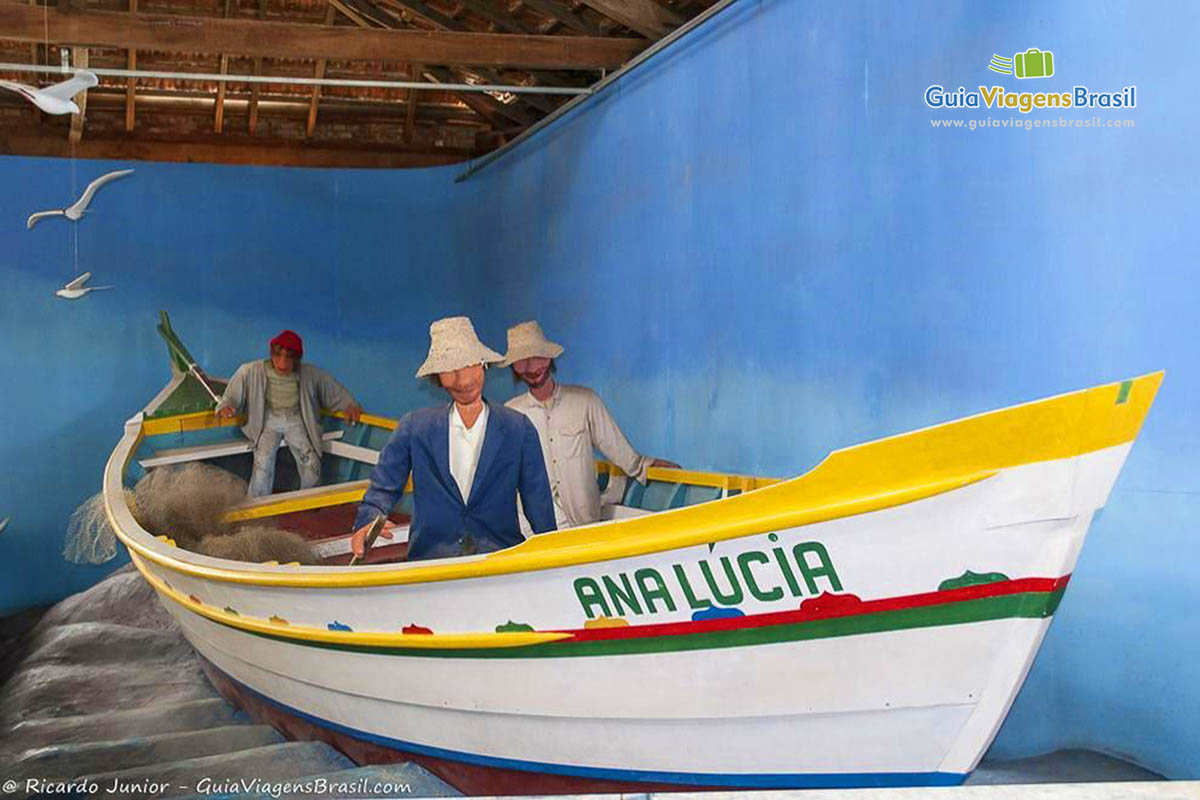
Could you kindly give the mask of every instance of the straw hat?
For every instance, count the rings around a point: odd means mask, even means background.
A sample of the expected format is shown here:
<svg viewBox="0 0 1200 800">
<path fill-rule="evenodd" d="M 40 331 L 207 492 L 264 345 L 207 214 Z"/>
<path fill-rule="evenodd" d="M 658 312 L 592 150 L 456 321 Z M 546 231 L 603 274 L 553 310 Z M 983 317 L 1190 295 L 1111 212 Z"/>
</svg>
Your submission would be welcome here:
<svg viewBox="0 0 1200 800">
<path fill-rule="evenodd" d="M 561 345 L 548 341 L 537 321 L 526 321 L 509 328 L 507 332 L 508 351 L 498 366 L 507 367 L 522 359 L 536 357 L 553 359 L 558 357 L 565 351 Z"/>
<path fill-rule="evenodd" d="M 427 358 L 415 374 L 417 378 L 444 372 L 448 372 L 479 364 L 495 363 L 501 359 L 500 355 L 486 346 L 478 339 L 470 319 L 464 316 L 439 319 L 430 325 L 431 344 Z"/>
</svg>

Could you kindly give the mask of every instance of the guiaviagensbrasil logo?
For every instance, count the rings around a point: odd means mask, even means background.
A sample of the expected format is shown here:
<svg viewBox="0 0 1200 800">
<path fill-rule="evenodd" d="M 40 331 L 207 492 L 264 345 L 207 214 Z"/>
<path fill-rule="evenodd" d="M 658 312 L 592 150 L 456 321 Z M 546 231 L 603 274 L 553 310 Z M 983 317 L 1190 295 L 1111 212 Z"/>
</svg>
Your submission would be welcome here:
<svg viewBox="0 0 1200 800">
<path fill-rule="evenodd" d="M 939 84 L 933 84 L 926 89 L 924 99 L 927 107 L 941 109 L 1012 109 L 1024 114 L 1046 109 L 1107 109 L 1136 108 L 1136 85 L 1129 85 L 1115 91 L 1094 91 L 1086 85 L 1076 84 L 1070 87 L 1070 91 L 1013 92 L 1000 85 L 980 85 L 974 90 L 968 90 L 964 85 L 950 90 Z M 1056 75 L 1056 68 L 1061 66 L 1052 51 L 1031 47 L 1010 57 L 993 54 L 986 67 L 992 72 L 1021 79 L 1050 78 Z"/>
<path fill-rule="evenodd" d="M 993 53 L 988 69 L 994 72 L 1011 75 L 1021 79 L 1051 77 L 1054 73 L 1054 61 L 1052 52 L 1039 50 L 1038 48 L 1031 48 L 1023 53 L 1016 53 L 1011 59 Z"/>
</svg>

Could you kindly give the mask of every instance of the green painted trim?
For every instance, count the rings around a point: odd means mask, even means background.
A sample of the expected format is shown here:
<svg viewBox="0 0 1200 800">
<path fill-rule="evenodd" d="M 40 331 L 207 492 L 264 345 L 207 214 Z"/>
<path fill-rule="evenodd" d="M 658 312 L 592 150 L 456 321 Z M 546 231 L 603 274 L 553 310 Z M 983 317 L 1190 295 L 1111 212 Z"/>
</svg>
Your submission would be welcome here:
<svg viewBox="0 0 1200 800">
<path fill-rule="evenodd" d="M 1133 384 L 1133 380 L 1126 380 L 1121 383 L 1116 401 L 1118 405 L 1123 404 L 1127 401 Z"/>
<path fill-rule="evenodd" d="M 1036 592 L 988 597 L 944 604 L 825 619 L 741 629 L 658 636 L 580 641 L 566 640 L 517 648 L 485 648 L 468 650 L 391 648 L 306 641 L 257 632 L 243 631 L 254 635 L 302 646 L 383 655 L 434 658 L 543 658 L 590 657 L 685 651 L 752 646 L 989 621 L 1010 618 L 1043 618 L 1052 616 L 1066 590 L 1064 586 L 1050 592 Z"/>
<path fill-rule="evenodd" d="M 946 591 L 973 586 L 1001 582 L 1006 582 L 1010 580 L 1009 576 L 999 572 L 977 573 L 967 570 L 960 576 L 942 581 L 938 586 L 938 591 Z"/>
</svg>

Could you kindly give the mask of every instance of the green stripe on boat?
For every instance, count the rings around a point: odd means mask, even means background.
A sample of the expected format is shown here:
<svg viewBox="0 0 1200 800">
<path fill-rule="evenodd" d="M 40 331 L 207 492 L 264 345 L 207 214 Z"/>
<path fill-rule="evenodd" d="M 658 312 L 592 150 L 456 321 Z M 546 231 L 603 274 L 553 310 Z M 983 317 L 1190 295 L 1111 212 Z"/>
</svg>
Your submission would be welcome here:
<svg viewBox="0 0 1200 800">
<path fill-rule="evenodd" d="M 736 629 L 635 638 L 581 641 L 569 640 L 516 648 L 442 649 L 349 645 L 301 640 L 271 634 L 245 631 L 253 635 L 301 646 L 384 655 L 432 658 L 542 658 L 588 657 L 688 651 L 801 641 L 930 627 L 973 623 L 1012 618 L 1046 618 L 1054 613 L 1065 590 L 1065 585 L 1050 592 L 1033 592 L 996 596 L 943 604 L 827 619 Z"/>
</svg>

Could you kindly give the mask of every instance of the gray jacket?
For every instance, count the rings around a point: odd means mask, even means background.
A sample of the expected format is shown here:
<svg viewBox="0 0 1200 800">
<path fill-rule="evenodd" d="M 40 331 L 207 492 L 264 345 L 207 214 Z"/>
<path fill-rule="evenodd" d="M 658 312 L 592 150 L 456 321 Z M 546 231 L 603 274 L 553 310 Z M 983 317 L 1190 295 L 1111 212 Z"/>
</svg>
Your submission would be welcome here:
<svg viewBox="0 0 1200 800">
<path fill-rule="evenodd" d="M 302 362 L 298 365 L 300 412 L 307 434 L 318 455 L 322 454 L 322 426 L 320 420 L 320 409 L 343 410 L 356 402 L 350 392 L 328 373 L 321 368 Z M 229 406 L 239 413 L 245 411 L 248 421 L 242 429 L 246 437 L 256 445 L 265 425 L 268 381 L 265 359 L 243 363 L 234 374 L 225 391 L 219 407 Z"/>
</svg>

